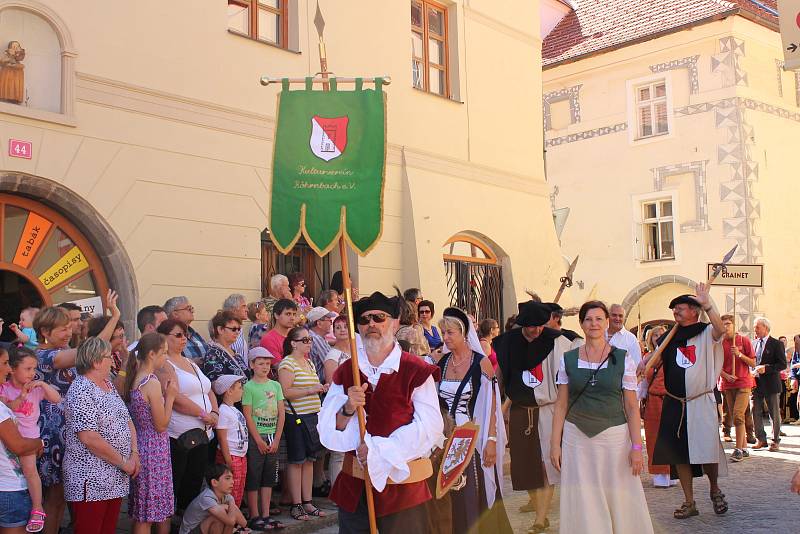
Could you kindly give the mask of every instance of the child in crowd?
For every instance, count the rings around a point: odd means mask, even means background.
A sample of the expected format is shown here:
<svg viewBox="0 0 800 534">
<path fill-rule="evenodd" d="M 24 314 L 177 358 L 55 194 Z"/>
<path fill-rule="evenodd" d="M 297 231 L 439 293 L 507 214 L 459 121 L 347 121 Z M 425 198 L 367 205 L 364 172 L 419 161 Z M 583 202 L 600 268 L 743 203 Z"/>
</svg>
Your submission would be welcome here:
<svg viewBox="0 0 800 534">
<path fill-rule="evenodd" d="M 0 400 L 10 408 L 16 417 L 19 431 L 23 437 L 35 439 L 41 438 L 38 423 L 40 412 L 40 404 L 43 399 L 55 404 L 62 400 L 57 390 L 44 382 L 35 380 L 38 359 L 33 351 L 23 346 L 17 347 L 13 346 L 7 350 L 11 372 L 7 382 L 0 384 Z M 32 509 L 26 528 L 27 532 L 40 532 L 44 527 L 45 514 L 43 510 L 42 485 L 37 469 L 35 455 L 27 455 L 20 458 L 23 473 L 27 481 L 32 504 Z"/>
<path fill-rule="evenodd" d="M 248 433 L 245 419 L 243 415 L 234 405 L 242 400 L 244 377 L 237 375 L 222 375 L 213 382 L 213 391 L 222 398 L 219 407 L 219 417 L 216 429 L 219 447 L 217 451 L 216 462 L 228 466 L 234 477 L 233 496 L 236 506 L 241 506 L 244 490 L 247 467 Z"/>
<path fill-rule="evenodd" d="M 283 524 L 268 516 L 279 513 L 280 509 L 270 510 L 270 504 L 272 489 L 278 483 L 278 466 L 277 455 L 284 424 L 285 415 L 282 389 L 279 383 L 269 378 L 274 356 L 264 347 L 256 347 L 249 350 L 249 361 L 254 373 L 253 378 L 245 384 L 242 404 L 249 435 L 249 441 L 247 459 L 248 467 L 245 487 L 250 513 L 250 527 L 256 530 L 270 530 L 284 528 Z"/>
<path fill-rule="evenodd" d="M 208 486 L 192 501 L 186 509 L 183 516 L 179 534 L 202 534 L 232 532 L 237 525 L 243 528 L 237 532 L 249 533 L 250 529 L 246 528 L 246 520 L 235 503 L 231 494 L 234 484 L 233 474 L 227 466 L 216 464 L 208 467 L 204 476 Z"/>
<path fill-rule="evenodd" d="M 167 356 L 167 344 L 165 335 L 154 332 L 143 335 L 128 358 L 121 395 L 128 406 L 136 431 L 136 437 L 142 470 L 131 481 L 128 508 L 128 514 L 134 522 L 133 534 L 149 534 L 153 523 L 159 524 L 159 532 L 169 532 L 170 518 L 174 512 L 174 503 L 169 435 L 166 431 L 178 391 L 177 383 L 167 379 L 162 392 L 162 386 L 154 372 L 165 365 Z"/>
<path fill-rule="evenodd" d="M 248 319 L 253 323 L 250 328 L 248 336 L 249 348 L 260 346 L 262 336 L 269 330 L 269 313 L 263 301 L 259 300 L 248 304 Z"/>
<path fill-rule="evenodd" d="M 35 351 L 38 346 L 37 336 L 33 324 L 33 320 L 40 308 L 29 307 L 22 310 L 20 313 L 19 325 L 15 324 L 11 324 L 9 328 L 16 336 L 18 342 L 23 344 L 27 348 Z"/>
</svg>

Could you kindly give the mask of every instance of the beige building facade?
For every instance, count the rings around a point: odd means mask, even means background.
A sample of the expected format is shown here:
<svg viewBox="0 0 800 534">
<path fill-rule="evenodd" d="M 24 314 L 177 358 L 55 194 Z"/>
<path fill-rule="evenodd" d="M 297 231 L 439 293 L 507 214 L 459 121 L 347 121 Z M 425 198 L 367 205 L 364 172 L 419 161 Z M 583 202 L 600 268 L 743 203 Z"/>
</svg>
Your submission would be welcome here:
<svg viewBox="0 0 800 534">
<path fill-rule="evenodd" d="M 24 49 L 24 97 L 14 101 L 13 88 L 19 70 L 0 74 L 0 189 L 2 313 L 10 323 L 21 306 L 90 298 L 110 287 L 120 290 L 124 316 L 129 324 L 139 306 L 162 303 L 170 296 L 187 295 L 196 307 L 198 321 L 210 317 L 229 293 L 240 292 L 253 300 L 262 295 L 264 278 L 277 272 L 304 271 L 314 298 L 341 264 L 336 252 L 321 260 L 302 247 L 287 257 L 276 253 L 268 238 L 270 172 L 277 88 L 260 86 L 260 76 L 308 76 L 320 71 L 313 1 L 129 2 L 99 6 L 86 0 L 0 0 L 0 42 L 18 41 Z M 321 0 L 329 69 L 341 76 L 390 75 L 384 231 L 379 245 L 366 257 L 351 257 L 351 271 L 361 293 L 416 285 L 441 308 L 453 302 L 469 307 L 481 317 L 510 315 L 529 285 L 555 293 L 565 265 L 552 224 L 542 160 L 542 123 L 540 6 L 537 2 L 473 0 L 450 2 L 368 2 Z M 546 0 L 548 20 L 566 13 L 564 3 Z"/>
<path fill-rule="evenodd" d="M 720 308 L 736 314 L 739 329 L 751 333 L 753 318 L 764 314 L 772 320 L 774 335 L 791 335 L 800 329 L 800 312 L 795 304 L 798 294 L 798 238 L 793 204 L 800 191 L 796 170 L 798 152 L 794 140 L 800 136 L 800 74 L 784 71 L 774 2 L 630 2 L 619 0 L 612 2 L 583 2 L 545 39 L 543 96 L 547 175 L 562 247 L 568 258 L 581 254 L 572 296 L 577 302 L 590 296 L 621 303 L 628 312 L 627 327 L 672 318 L 667 306 L 672 297 L 690 291 L 691 285 L 706 278 L 707 263 L 718 261 L 727 250 L 738 244 L 733 263 L 764 264 L 764 288 L 737 289 L 735 306 L 733 288 L 716 288 L 711 292 Z M 650 19 L 636 16 L 639 8 L 649 10 Z M 570 40 L 578 28 L 588 39 Z"/>
</svg>

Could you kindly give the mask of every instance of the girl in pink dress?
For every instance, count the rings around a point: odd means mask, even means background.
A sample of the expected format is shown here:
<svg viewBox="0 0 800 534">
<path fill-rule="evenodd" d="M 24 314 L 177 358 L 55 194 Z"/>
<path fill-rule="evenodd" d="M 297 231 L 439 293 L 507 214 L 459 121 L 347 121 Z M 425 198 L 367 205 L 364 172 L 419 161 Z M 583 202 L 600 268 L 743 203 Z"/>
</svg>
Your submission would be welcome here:
<svg viewBox="0 0 800 534">
<path fill-rule="evenodd" d="M 23 437 L 36 439 L 40 438 L 40 430 L 38 424 L 41 400 L 46 400 L 52 403 L 59 403 L 62 398 L 55 388 L 41 381 L 35 380 L 38 359 L 34 352 L 28 348 L 12 346 L 8 351 L 11 373 L 6 382 L 0 384 L 0 400 L 10 408 L 16 417 L 19 431 Z M 35 455 L 28 455 L 20 458 L 23 473 L 27 481 L 32 504 L 32 511 L 26 528 L 27 532 L 40 532 L 44 527 L 45 512 L 43 511 L 42 482 L 37 470 Z"/>
</svg>

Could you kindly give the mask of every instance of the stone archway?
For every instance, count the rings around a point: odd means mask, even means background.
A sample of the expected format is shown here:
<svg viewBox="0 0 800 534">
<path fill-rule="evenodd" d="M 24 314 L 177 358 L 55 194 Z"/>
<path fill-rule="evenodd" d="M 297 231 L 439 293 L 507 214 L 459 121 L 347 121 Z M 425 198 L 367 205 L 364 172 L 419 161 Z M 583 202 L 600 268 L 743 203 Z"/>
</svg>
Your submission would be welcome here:
<svg viewBox="0 0 800 534">
<path fill-rule="evenodd" d="M 625 311 L 626 317 L 629 315 L 633 307 L 640 298 L 645 294 L 655 288 L 667 284 L 675 284 L 684 285 L 689 289 L 694 289 L 696 282 L 688 278 L 677 275 L 663 275 L 651 278 L 639 284 L 628 293 L 621 304 Z"/>
<path fill-rule="evenodd" d="M 120 307 L 126 330 L 131 333 L 135 332 L 135 318 L 138 308 L 138 289 L 133 266 L 120 239 L 104 219 L 90 203 L 69 189 L 51 180 L 20 172 L 0 172 L 0 192 L 19 195 L 39 202 L 58 212 L 72 223 L 91 243 L 102 265 L 110 286 L 120 294 Z"/>
</svg>

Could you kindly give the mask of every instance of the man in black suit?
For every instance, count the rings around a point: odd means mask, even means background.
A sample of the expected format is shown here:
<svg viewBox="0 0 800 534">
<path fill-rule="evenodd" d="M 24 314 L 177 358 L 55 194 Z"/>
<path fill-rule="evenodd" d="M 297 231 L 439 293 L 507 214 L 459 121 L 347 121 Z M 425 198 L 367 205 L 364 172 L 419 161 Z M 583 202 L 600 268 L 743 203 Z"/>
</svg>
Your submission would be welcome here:
<svg viewBox="0 0 800 534">
<path fill-rule="evenodd" d="M 756 386 L 753 393 L 753 406 L 752 410 L 756 435 L 758 442 L 752 449 L 759 450 L 767 447 L 766 434 L 764 428 L 762 407 L 765 400 L 772 420 L 773 440 L 769 447 L 769 451 L 778 451 L 780 439 L 780 425 L 781 419 L 779 397 L 782 391 L 780 372 L 787 367 L 786 355 L 784 344 L 770 335 L 770 323 L 765 317 L 758 317 L 754 323 L 756 337 L 753 343 L 756 359 Z"/>
</svg>

